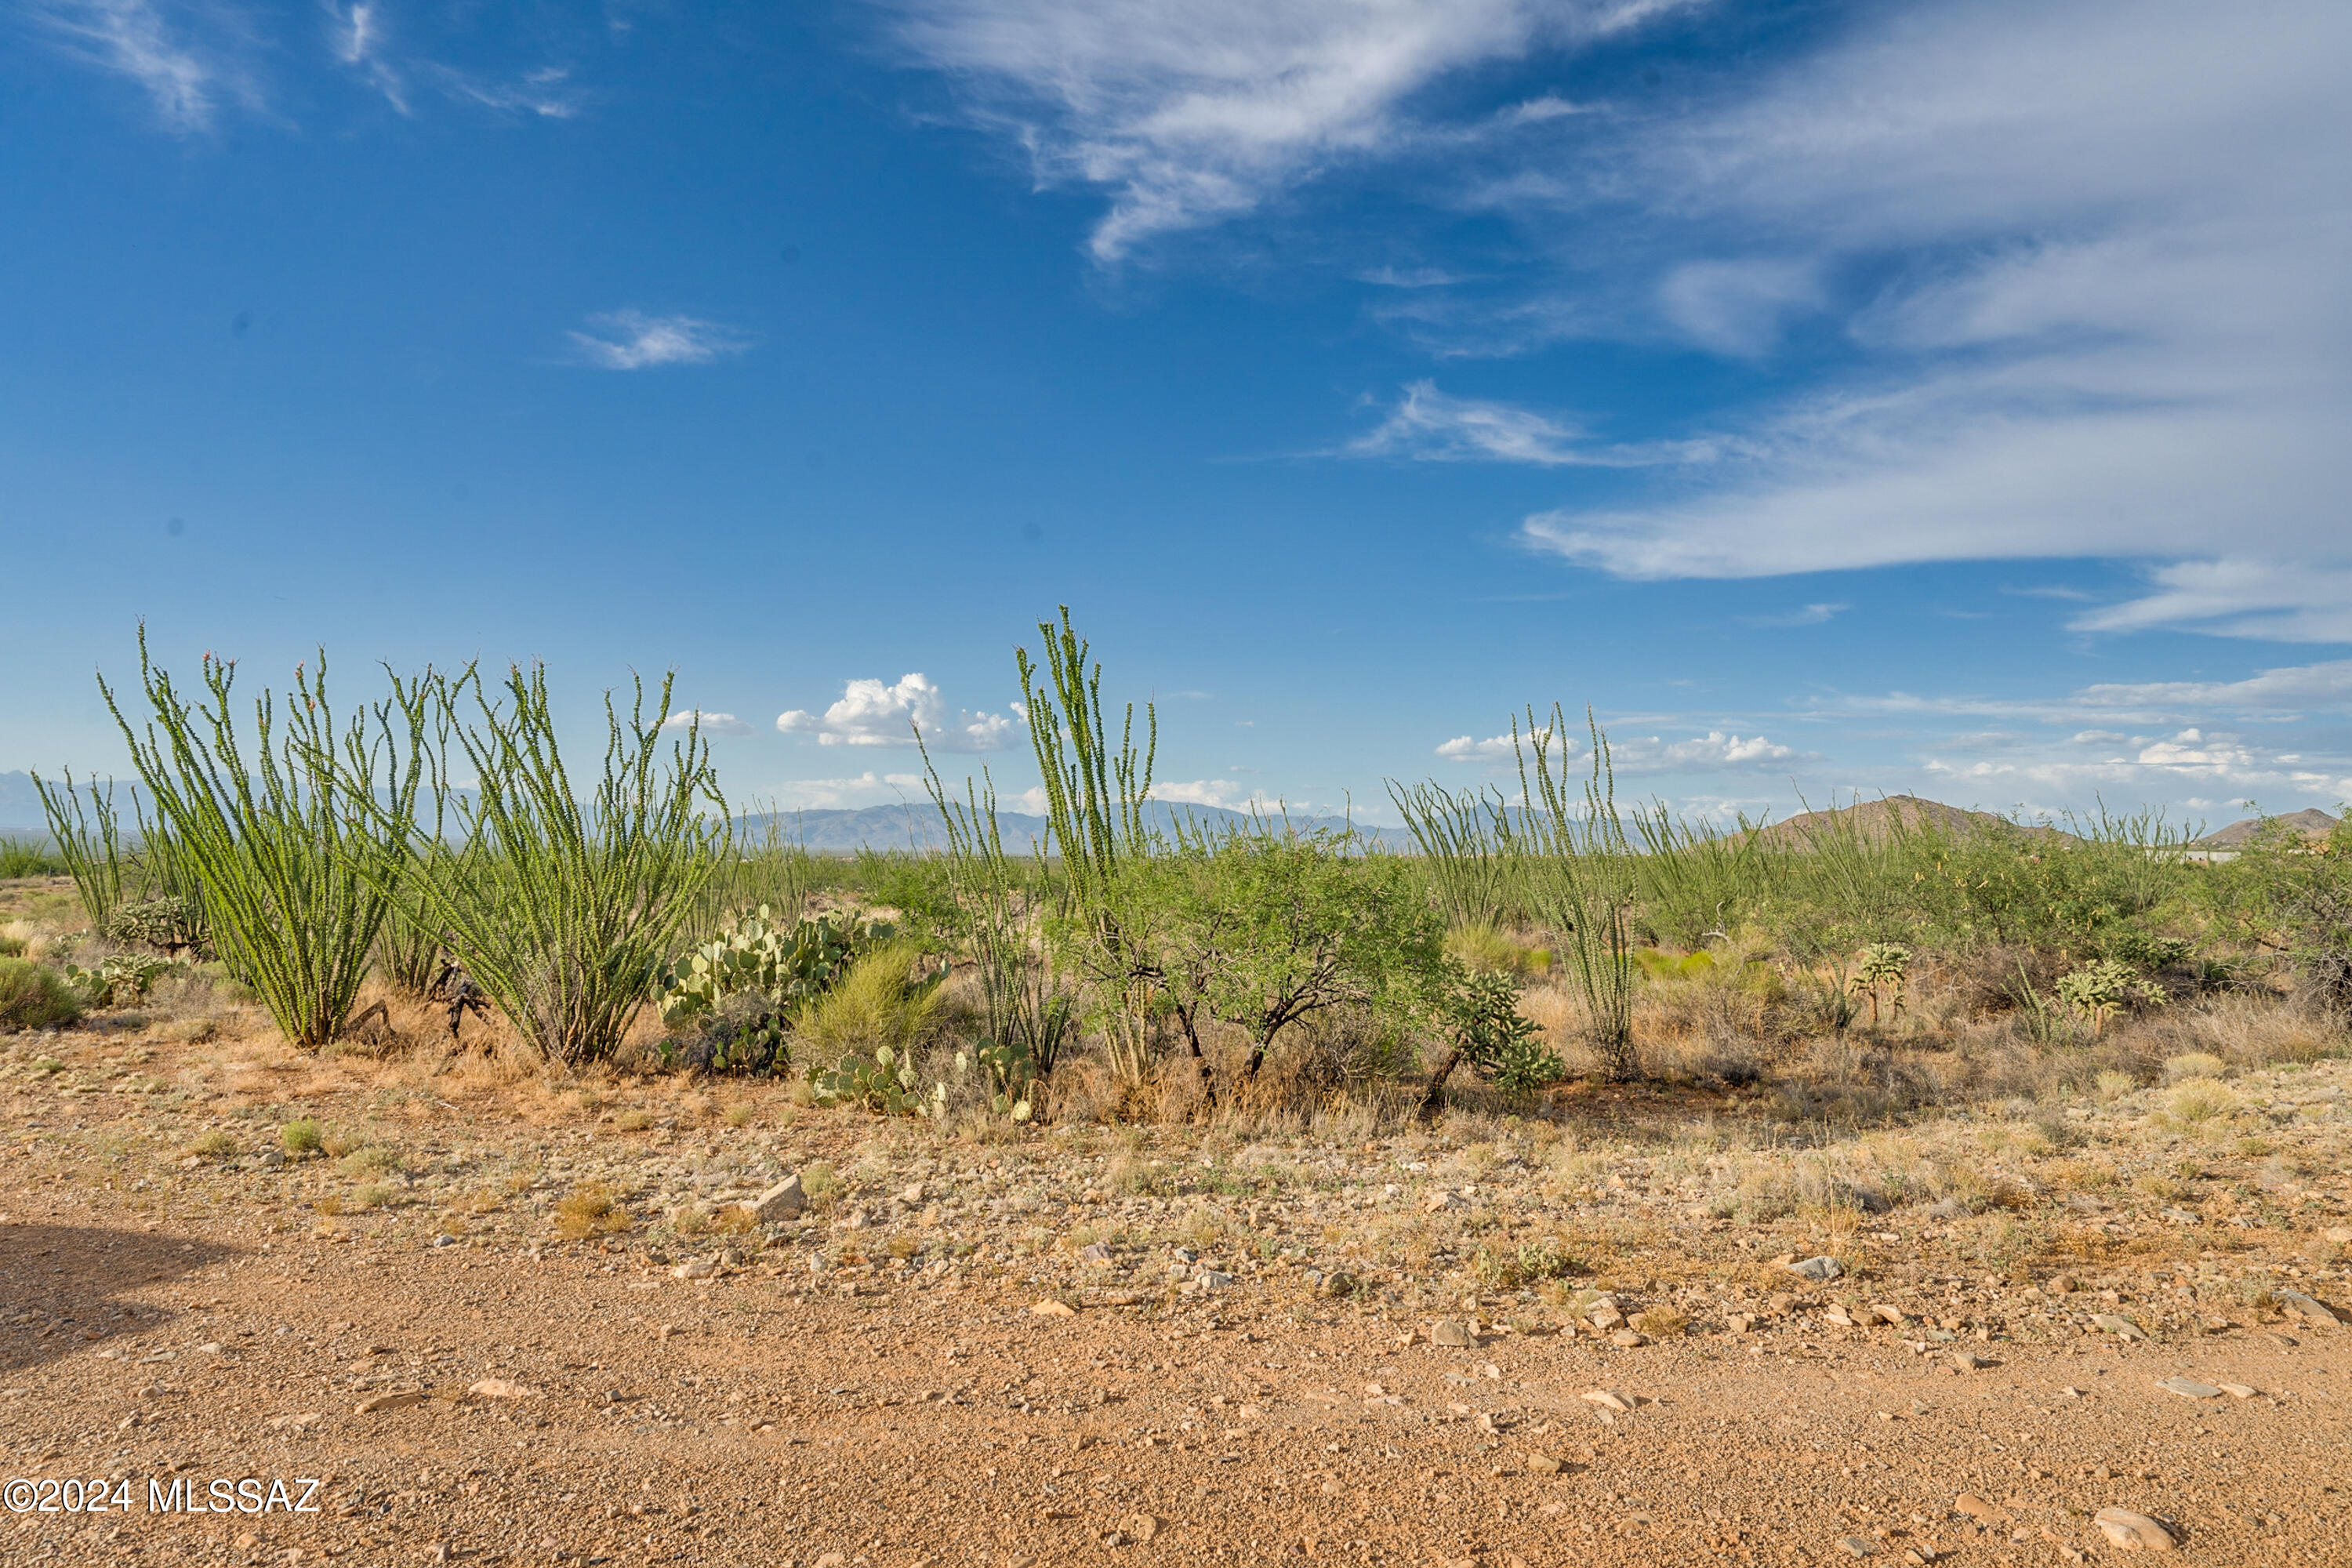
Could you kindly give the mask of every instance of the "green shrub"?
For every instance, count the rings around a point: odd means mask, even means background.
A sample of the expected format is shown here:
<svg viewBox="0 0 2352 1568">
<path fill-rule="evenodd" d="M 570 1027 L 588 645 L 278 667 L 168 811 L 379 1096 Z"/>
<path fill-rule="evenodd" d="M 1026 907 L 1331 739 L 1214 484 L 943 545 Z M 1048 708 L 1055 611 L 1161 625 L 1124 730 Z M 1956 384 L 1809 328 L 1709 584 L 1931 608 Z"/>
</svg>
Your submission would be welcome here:
<svg viewBox="0 0 2352 1568">
<path fill-rule="evenodd" d="M 914 973 L 919 953 L 911 943 L 892 942 L 859 957 L 833 988 L 802 1006 L 793 1022 L 796 1041 L 809 1059 L 833 1059 L 854 1054 L 870 1055 L 885 1046 L 900 1055 L 930 1037 L 940 1016 L 940 1001 L 937 982 L 918 982 Z"/>
<path fill-rule="evenodd" d="M 297 1157 L 322 1152 L 324 1143 L 324 1131 L 320 1121 L 310 1118 L 299 1118 L 285 1123 L 280 1130 L 280 1143 L 285 1152 Z"/>
<path fill-rule="evenodd" d="M 53 971 L 23 958 L 0 956 L 0 1032 L 58 1027 L 75 1021 L 80 1016 L 82 1006 L 70 985 Z"/>
<path fill-rule="evenodd" d="M 0 879 L 37 877 L 63 874 L 67 868 L 65 862 L 38 842 L 0 836 Z"/>
</svg>

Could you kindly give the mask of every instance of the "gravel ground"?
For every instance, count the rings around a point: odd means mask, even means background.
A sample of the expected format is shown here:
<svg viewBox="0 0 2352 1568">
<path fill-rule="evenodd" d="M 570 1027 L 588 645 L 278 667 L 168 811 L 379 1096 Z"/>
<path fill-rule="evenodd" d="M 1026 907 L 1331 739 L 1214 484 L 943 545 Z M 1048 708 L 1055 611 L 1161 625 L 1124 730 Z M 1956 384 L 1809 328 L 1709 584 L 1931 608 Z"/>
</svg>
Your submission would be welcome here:
<svg viewBox="0 0 2352 1568">
<path fill-rule="evenodd" d="M 1563 1108 L 1586 1129 L 1475 1121 L 1426 1133 L 1333 1125 L 1277 1136 L 1098 1128 L 944 1131 L 793 1106 L 782 1092 L 618 1079 L 556 1087 L 478 1063 L 298 1058 L 244 1018 L 153 1016 L 0 1042 L 0 1475 L 128 1482 L 129 1510 L 0 1518 L 0 1562 L 658 1562 L 791 1564 L 1318 1559 L 1365 1563 L 2067 1563 L 2122 1554 L 2094 1516 L 2117 1507 L 2159 1521 L 2188 1557 L 2225 1564 L 2352 1563 L 2352 1342 L 2345 1062 L 2242 1075 L 2230 1117 L 2179 1125 L 2156 1089 L 2053 1122 L 1984 1110 L 1813 1150 L 1742 1143 L 1664 1100 Z M 1771 1194 L 1901 1170 L 1942 1171 L 1941 1190 L 1808 1205 Z M 153 1495 L 251 1479 L 264 1512 L 153 1512 Z M 795 1170 L 816 1198 L 810 1213 L 761 1224 L 745 1205 Z M 287 1156 L 279 1128 L 315 1117 L 326 1151 Z"/>
</svg>

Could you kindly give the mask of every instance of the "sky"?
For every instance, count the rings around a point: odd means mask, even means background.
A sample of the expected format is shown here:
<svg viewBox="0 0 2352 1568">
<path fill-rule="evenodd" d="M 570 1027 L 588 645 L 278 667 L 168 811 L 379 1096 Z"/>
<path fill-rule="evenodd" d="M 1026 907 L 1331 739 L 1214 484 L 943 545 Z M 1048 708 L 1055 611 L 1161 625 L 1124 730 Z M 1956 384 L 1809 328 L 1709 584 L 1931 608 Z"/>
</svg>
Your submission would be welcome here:
<svg viewBox="0 0 2352 1568">
<path fill-rule="evenodd" d="M 1012 653 L 1065 604 L 1103 662 L 1106 696 L 1157 704 L 1164 797 L 1392 817 L 1383 780 L 1506 784 L 1513 715 L 1590 706 L 1611 736 L 1621 792 L 1719 817 L 1895 791 L 2029 815 L 2156 805 L 2193 823 L 2352 797 L 2352 10 L 2336 0 L 1738 4 L 1726 0 L 840 0 L 482 5 L 444 0 L 0 0 L 0 174 L 13 208 L 0 268 L 0 771 L 124 766 L 93 676 L 134 677 L 138 627 L 174 671 L 217 652 L 257 691 L 324 647 L 335 692 L 357 701 L 394 669 L 541 659 L 585 742 L 607 688 L 674 670 L 676 702 L 701 713 L 730 798 L 814 808 L 920 798 L 911 720 L 953 778 L 983 766 L 1015 802 L 1034 785 Z"/>
</svg>

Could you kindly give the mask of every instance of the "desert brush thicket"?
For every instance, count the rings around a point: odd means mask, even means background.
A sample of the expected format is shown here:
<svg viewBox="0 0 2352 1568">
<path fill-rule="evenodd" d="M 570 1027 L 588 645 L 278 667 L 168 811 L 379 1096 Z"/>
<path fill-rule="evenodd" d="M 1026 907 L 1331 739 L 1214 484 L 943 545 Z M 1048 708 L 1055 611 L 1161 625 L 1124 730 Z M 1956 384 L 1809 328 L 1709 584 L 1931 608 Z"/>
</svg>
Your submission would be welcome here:
<svg viewBox="0 0 2352 1568">
<path fill-rule="evenodd" d="M 1514 723 L 1517 794 L 1389 782 L 1412 851 L 1350 826 L 1300 826 L 1276 812 L 1210 821 L 1154 804 L 1157 712 L 1105 703 L 1102 668 L 1065 607 L 1015 658 L 1045 811 L 1041 840 L 1008 847 L 991 775 L 950 786 L 916 731 L 945 849 L 812 856 L 774 811 L 743 823 L 730 815 L 697 721 L 671 729 L 671 683 L 606 697 L 603 756 L 575 777 L 541 668 L 391 678 L 391 696 L 339 721 L 327 703 L 324 658 L 245 714 L 231 702 L 235 667 L 208 658 L 194 699 L 141 653 L 142 726 L 100 682 L 139 768 L 135 831 L 121 826 L 110 784 L 41 784 L 58 855 L 115 968 L 64 971 L 71 1006 L 115 1006 L 157 966 L 214 953 L 299 1046 L 333 1041 L 371 972 L 393 996 L 415 996 L 453 960 L 530 1055 L 561 1070 L 605 1061 L 805 1078 L 817 1098 L 918 1114 L 1209 1114 L 1416 1081 L 1395 1103 L 1430 1112 L 1462 1092 L 1520 1105 L 1565 1076 L 1746 1085 L 1780 1074 L 1790 1115 L 1870 1116 L 2029 1076 L 1986 1063 L 2021 1051 L 2084 1094 L 2116 1073 L 2152 1079 L 2157 1036 L 2290 990 L 2335 1050 L 2352 1001 L 2352 828 L 2319 843 L 2266 834 L 2228 865 L 2191 858 L 2188 832 L 2152 812 L 2051 824 L 1855 805 L 1778 824 L 1692 822 L 1658 803 L 1621 807 L 1609 739 L 1595 717 L 1528 707 Z M 57 1012 L 17 976 L 18 1011 Z"/>
</svg>

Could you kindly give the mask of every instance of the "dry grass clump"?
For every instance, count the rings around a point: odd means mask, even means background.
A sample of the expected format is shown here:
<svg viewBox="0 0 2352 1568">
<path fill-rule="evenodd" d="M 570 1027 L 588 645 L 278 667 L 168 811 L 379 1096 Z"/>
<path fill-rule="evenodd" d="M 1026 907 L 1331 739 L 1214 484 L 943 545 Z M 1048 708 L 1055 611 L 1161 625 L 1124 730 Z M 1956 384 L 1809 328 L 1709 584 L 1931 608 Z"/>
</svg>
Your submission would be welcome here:
<svg viewBox="0 0 2352 1568">
<path fill-rule="evenodd" d="M 2243 1101 L 2225 1085 L 2211 1078 L 2189 1079 L 2174 1089 L 2167 1104 L 2168 1112 L 2173 1119 L 2189 1123 L 2200 1123 L 2229 1115 L 2241 1108 Z"/>
<path fill-rule="evenodd" d="M 606 1184 L 593 1182 L 581 1185 L 556 1205 L 557 1234 L 567 1239 L 583 1239 L 626 1231 L 634 1222 L 632 1215 L 619 1204 L 619 1194 Z"/>
<path fill-rule="evenodd" d="M 651 1112 L 641 1108 L 630 1108 L 615 1113 L 612 1123 L 617 1130 L 625 1131 L 642 1131 L 650 1128 L 655 1121 Z"/>
<path fill-rule="evenodd" d="M 2220 1079 L 2230 1076 L 2231 1066 L 2219 1057 L 2207 1052 L 2187 1052 L 2168 1058 L 2163 1062 L 2163 1078 L 2168 1084 L 2178 1084 L 2189 1079 Z"/>
</svg>

